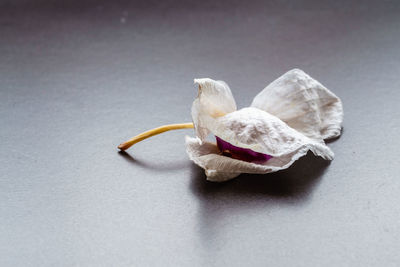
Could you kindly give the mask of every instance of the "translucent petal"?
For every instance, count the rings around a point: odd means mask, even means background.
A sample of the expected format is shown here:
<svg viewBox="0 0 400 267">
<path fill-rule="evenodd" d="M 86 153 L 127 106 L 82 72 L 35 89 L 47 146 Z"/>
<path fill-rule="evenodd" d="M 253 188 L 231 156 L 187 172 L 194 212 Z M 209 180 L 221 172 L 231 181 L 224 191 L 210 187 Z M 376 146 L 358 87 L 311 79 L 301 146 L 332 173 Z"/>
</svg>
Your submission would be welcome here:
<svg viewBox="0 0 400 267">
<path fill-rule="evenodd" d="M 224 81 L 217 81 L 207 78 L 195 79 L 194 82 L 199 85 L 199 89 L 198 96 L 193 103 L 192 108 L 192 116 L 195 127 L 196 135 L 203 141 L 209 133 L 209 129 L 207 125 L 212 124 L 215 119 L 225 115 L 236 110 L 236 104 L 229 87 Z"/>
<path fill-rule="evenodd" d="M 298 131 L 311 138 L 318 141 L 339 136 L 341 131 L 341 126 L 343 118 L 343 110 L 341 100 L 324 86 L 301 70 L 297 69 L 293 69 L 280 77 L 269 85 L 256 96 L 250 106 L 261 109 L 279 118 Z"/>
</svg>

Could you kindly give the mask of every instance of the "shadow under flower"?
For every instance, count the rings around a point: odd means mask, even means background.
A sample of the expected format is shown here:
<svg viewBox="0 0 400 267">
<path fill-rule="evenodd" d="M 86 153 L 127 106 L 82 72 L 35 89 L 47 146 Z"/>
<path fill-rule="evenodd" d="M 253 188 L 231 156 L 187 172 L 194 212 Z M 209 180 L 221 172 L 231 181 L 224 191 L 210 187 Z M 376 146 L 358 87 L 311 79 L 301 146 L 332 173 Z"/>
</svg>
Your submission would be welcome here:
<svg viewBox="0 0 400 267">
<path fill-rule="evenodd" d="M 200 242 L 204 245 L 205 249 L 210 250 L 213 254 L 213 247 L 219 245 L 220 240 L 224 240 L 226 233 L 232 230 L 230 225 L 235 225 L 235 221 L 240 220 L 247 220 L 248 216 L 259 219 L 268 219 L 272 210 L 278 210 L 289 206 L 291 209 L 296 208 L 301 208 L 310 198 L 315 187 L 323 176 L 324 172 L 331 162 L 315 156 L 311 153 L 309 153 L 297 161 L 288 169 L 274 173 L 262 175 L 250 174 L 243 174 L 236 178 L 227 182 L 219 183 L 211 182 L 207 181 L 203 169 L 193 164 L 190 188 L 199 201 L 199 208 L 197 217 Z"/>
<path fill-rule="evenodd" d="M 238 177 L 227 182 L 219 183 L 211 182 L 207 181 L 203 169 L 193 164 L 192 171 L 191 189 L 193 193 L 201 199 L 206 199 L 210 196 L 217 197 L 223 197 L 227 195 L 246 196 L 262 195 L 277 198 L 306 198 L 311 190 L 322 176 L 327 166 L 329 166 L 330 162 L 315 156 L 311 153 L 309 153 L 297 161 L 288 169 L 273 173 L 263 175 L 255 174 L 242 174 Z"/>
</svg>

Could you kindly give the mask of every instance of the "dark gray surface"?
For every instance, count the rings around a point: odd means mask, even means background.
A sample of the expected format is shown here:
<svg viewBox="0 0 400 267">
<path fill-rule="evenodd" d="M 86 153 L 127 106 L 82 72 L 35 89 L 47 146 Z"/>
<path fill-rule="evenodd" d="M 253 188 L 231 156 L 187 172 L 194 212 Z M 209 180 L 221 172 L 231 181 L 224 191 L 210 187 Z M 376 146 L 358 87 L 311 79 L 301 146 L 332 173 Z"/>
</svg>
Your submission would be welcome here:
<svg viewBox="0 0 400 267">
<path fill-rule="evenodd" d="M 166 2 L 160 4 L 140 2 L 104 2 L 8 1 L 0 4 L 0 266 L 225 266 L 400 266 L 400 213 L 399 144 L 400 106 L 400 6 L 397 1 L 355 2 L 347 1 L 337 2 L 274 1 L 267 4 L 256 3 Z M 191 130 L 171 132 L 142 142 L 123 154 L 117 152 L 116 146 L 137 133 L 162 124 L 191 121 L 190 108 L 197 91 L 191 80 L 199 76 L 225 80 L 231 87 L 239 107 L 245 107 L 266 84 L 293 67 L 302 68 L 342 98 L 345 111 L 344 131 L 341 138 L 329 144 L 337 156 L 330 164 L 309 154 L 287 171 L 262 176 L 244 175 L 230 182 L 219 184 L 206 182 L 203 171 L 189 162 L 184 147 L 184 134 L 194 134 Z"/>
</svg>

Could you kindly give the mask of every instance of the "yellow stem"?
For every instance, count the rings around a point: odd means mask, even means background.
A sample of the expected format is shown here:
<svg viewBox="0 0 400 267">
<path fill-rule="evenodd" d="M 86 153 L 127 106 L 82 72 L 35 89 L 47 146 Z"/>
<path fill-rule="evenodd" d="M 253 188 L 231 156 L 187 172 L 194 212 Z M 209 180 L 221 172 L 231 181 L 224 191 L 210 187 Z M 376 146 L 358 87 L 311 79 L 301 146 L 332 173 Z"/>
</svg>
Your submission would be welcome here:
<svg viewBox="0 0 400 267">
<path fill-rule="evenodd" d="M 149 130 L 140 134 L 121 144 L 117 147 L 121 150 L 125 150 L 137 143 L 152 136 L 171 130 L 183 129 L 190 128 L 194 128 L 194 124 L 192 123 L 183 123 L 179 124 L 173 124 L 161 126 L 151 130 Z"/>
</svg>

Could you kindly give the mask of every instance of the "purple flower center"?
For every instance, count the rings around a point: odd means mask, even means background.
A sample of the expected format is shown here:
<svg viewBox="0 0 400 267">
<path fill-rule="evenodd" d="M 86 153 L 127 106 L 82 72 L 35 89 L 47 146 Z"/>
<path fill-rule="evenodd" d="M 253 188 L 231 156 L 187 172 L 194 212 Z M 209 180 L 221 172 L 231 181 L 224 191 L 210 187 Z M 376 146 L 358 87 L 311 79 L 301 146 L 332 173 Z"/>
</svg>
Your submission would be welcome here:
<svg viewBox="0 0 400 267">
<path fill-rule="evenodd" d="M 265 162 L 272 158 L 272 156 L 254 151 L 250 149 L 238 147 L 231 144 L 223 140 L 217 136 L 216 137 L 217 145 L 223 155 L 236 159 L 246 161 L 248 162 L 259 163 Z"/>
</svg>

